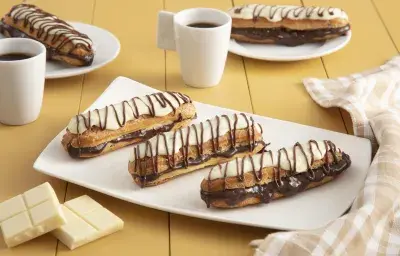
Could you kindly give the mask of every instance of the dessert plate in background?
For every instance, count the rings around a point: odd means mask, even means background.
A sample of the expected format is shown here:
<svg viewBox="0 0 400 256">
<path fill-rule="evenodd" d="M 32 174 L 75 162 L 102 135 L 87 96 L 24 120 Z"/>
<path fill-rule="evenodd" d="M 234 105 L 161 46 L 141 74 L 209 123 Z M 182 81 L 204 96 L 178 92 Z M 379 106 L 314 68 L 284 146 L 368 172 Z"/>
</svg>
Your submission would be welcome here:
<svg viewBox="0 0 400 256">
<path fill-rule="evenodd" d="M 108 31 L 98 27 L 92 25 L 75 22 L 68 22 L 78 31 L 88 35 L 91 39 L 93 41 L 93 45 L 95 49 L 95 56 L 93 62 L 91 66 L 80 67 L 76 67 L 72 66 L 56 61 L 48 60 L 46 66 L 46 79 L 62 78 L 80 75 L 88 73 L 102 67 L 110 62 L 115 59 L 118 55 L 120 51 L 120 42 L 113 34 Z M 0 40 L 6 37 L 0 34 Z"/>
<path fill-rule="evenodd" d="M 293 47 L 280 45 L 256 44 L 244 43 L 231 39 L 230 42 L 229 51 L 235 54 L 245 57 L 256 59 L 272 61 L 294 61 L 310 59 L 325 56 L 341 49 L 348 44 L 351 38 L 351 30 L 347 34 L 347 35 L 339 37 L 319 43 L 311 43 Z"/>
<path fill-rule="evenodd" d="M 248 114 L 263 126 L 265 140 L 271 143 L 270 149 L 276 150 L 282 147 L 291 146 L 297 141 L 305 142 L 311 139 L 321 140 L 326 139 L 331 140 L 350 156 L 352 161 L 351 167 L 335 180 L 321 186 L 288 198 L 280 199 L 267 204 L 228 210 L 208 209 L 200 197 L 200 183 L 207 173 L 204 169 L 179 177 L 161 185 L 142 189 L 134 183 L 128 171 L 128 162 L 133 147 L 128 147 L 91 159 L 71 159 L 60 143 L 65 130 L 61 131 L 49 144 L 40 155 L 34 164 L 34 168 L 38 171 L 97 191 L 126 201 L 156 209 L 189 216 L 224 222 L 269 228 L 291 230 L 304 230 L 317 228 L 322 226 L 342 215 L 349 207 L 363 185 L 371 159 L 371 148 L 369 140 L 335 132 L 255 115 Z M 155 92 L 156 90 L 124 77 L 118 77 L 93 104 L 90 109 L 100 108 L 113 103 L 117 103 L 130 97 L 139 96 Z M 232 113 L 236 111 L 195 102 L 198 118 L 195 122 L 200 122 L 216 115 Z"/>
</svg>

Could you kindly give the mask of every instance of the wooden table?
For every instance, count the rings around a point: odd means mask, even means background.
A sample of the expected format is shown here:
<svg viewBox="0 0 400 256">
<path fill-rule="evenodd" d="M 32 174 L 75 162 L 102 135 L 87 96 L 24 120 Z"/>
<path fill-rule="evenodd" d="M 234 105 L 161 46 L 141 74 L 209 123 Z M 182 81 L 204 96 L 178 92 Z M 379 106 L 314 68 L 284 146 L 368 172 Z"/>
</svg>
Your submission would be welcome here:
<svg viewBox="0 0 400 256">
<path fill-rule="evenodd" d="M 33 3 L 68 20 L 74 20 L 92 24 L 109 30 L 120 39 L 122 46 L 121 54 L 113 63 L 99 70 L 84 76 L 47 81 L 42 112 L 39 119 L 30 125 L 18 127 L 0 126 L 0 175 L 0 202 L 47 180 L 56 188 L 60 202 L 87 193 L 114 212 L 126 222 L 123 231 L 75 250 L 71 251 L 50 235 L 46 235 L 11 250 L 7 248 L 1 238 L 0 245 L 0 255 L 27 255 L 32 256 L 45 255 L 107 255 L 251 255 L 252 251 L 247 245 L 250 240 L 264 237 L 270 230 L 220 223 L 171 214 L 127 203 L 35 172 L 32 167 L 34 160 L 55 135 L 66 126 L 71 117 L 89 106 L 116 76 L 126 76 L 158 89 L 178 91 L 188 94 L 195 100 L 215 105 L 346 133 L 352 133 L 351 120 L 348 114 L 338 109 L 323 109 L 316 105 L 308 95 L 300 81 L 305 77 L 335 77 L 377 66 L 396 54 L 400 48 L 399 12 L 400 2 L 396 0 L 273 0 L 256 1 L 268 4 L 318 5 L 322 4 L 340 7 L 346 10 L 352 21 L 353 37 L 349 45 L 339 52 L 323 58 L 306 61 L 286 63 L 266 62 L 229 55 L 223 79 L 219 86 L 209 89 L 196 89 L 185 86 L 180 76 L 177 53 L 165 52 L 156 48 L 156 32 L 157 12 L 162 9 L 174 11 L 192 7 L 210 7 L 225 10 L 234 5 L 250 3 L 254 1 L 224 0 L 154 0 L 150 1 L 114 0 L 29 0 Z M 11 6 L 22 0 L 0 0 L 0 13 L 6 13 Z M 277 134 L 269 136 L 282 136 Z"/>
</svg>

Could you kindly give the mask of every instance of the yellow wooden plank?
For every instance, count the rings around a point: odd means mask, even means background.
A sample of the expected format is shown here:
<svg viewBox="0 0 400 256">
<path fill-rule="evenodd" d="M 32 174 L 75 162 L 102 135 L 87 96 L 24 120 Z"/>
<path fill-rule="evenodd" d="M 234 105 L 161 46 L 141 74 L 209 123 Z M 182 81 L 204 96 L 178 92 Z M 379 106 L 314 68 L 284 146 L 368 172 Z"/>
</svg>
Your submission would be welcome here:
<svg viewBox="0 0 400 256">
<path fill-rule="evenodd" d="M 139 3 L 135 1 L 119 0 L 107 1 L 109 0 L 97 0 L 93 21 L 94 25 L 101 27 L 110 31 L 120 40 L 121 46 L 121 51 L 118 57 L 109 65 L 86 76 L 83 91 L 81 110 L 85 110 L 93 102 L 116 77 L 121 76 L 125 76 L 160 90 L 165 90 L 165 60 L 164 51 L 157 49 L 156 44 L 156 36 L 157 12 L 163 8 L 163 0 L 151 1 L 144 3 Z"/>
<path fill-rule="evenodd" d="M 296 62 L 272 62 L 262 61 L 245 58 L 246 69 L 255 113 L 271 117 L 280 119 L 342 132 L 346 132 L 340 113 L 337 108 L 329 109 L 324 109 L 318 106 L 309 96 L 302 84 L 302 79 L 306 77 L 327 77 L 320 59 L 316 59 Z M 278 4 L 301 5 L 300 0 L 284 0 Z M 251 0 L 237 0 L 233 2 L 237 5 L 255 3 Z M 258 2 L 266 4 L 276 4 L 275 0 L 264 0 Z"/>
<path fill-rule="evenodd" d="M 0 150 L 0 202 L 25 191 L 46 181 L 49 181 L 55 189 L 60 200 L 64 199 L 66 183 L 38 173 L 32 169 L 33 163 L 40 153 L 45 147 L 65 126 L 71 116 L 77 113 L 79 105 L 81 91 L 82 77 L 77 77 L 68 79 L 52 80 L 46 81 L 43 106 L 39 119 L 33 123 L 28 125 L 15 127 L 0 125 L 0 140 L 3 146 Z M 93 1 L 81 1 L 77 0 L 63 1 L 54 1 L 38 0 L 33 2 L 44 9 L 57 14 L 61 17 L 70 20 L 81 20 L 87 22 L 91 21 Z M 0 255 L 5 256 L 9 255 L 50 256 L 54 256 L 57 242 L 51 235 L 46 235 L 32 241 L 12 249 L 7 249 L 1 237 L 0 240 Z M 18 0 L 13 1 L 7 0 L 2 0 L 0 3 L 0 15 L 7 12 L 12 5 L 22 2 Z M 0 86 L 8 86 L 0 82 Z M 79 5 L 79 9 L 74 7 Z"/>
<path fill-rule="evenodd" d="M 165 89 L 165 59 L 164 52 L 156 49 L 155 42 L 156 12 L 164 7 L 162 0 L 139 3 L 134 1 L 120 0 L 109 1 L 105 0 L 96 0 L 93 24 L 108 30 L 118 37 L 121 43 L 121 53 L 115 61 L 99 70 L 85 76 L 82 98 L 81 111 L 90 106 L 116 76 L 125 76 L 159 89 Z M 122 231 L 73 251 L 69 251 L 64 245 L 60 244 L 58 248 L 58 255 L 130 255 L 134 254 L 141 255 L 168 255 L 169 249 L 168 213 L 166 213 L 139 206 L 97 193 L 69 183 L 67 193 L 67 200 L 83 194 L 88 194 L 124 220 L 125 226 Z"/>
<path fill-rule="evenodd" d="M 372 1 L 376 8 L 380 17 L 384 23 L 392 39 L 396 46 L 398 51 L 400 50 L 400 32 L 398 28 L 398 24 L 400 23 L 400 16 L 398 11 L 400 7 L 400 2 L 396 0 L 374 0 Z"/>
<path fill-rule="evenodd" d="M 192 255 L 195 256 L 199 255 L 216 256 L 232 256 L 236 255 L 241 256 L 253 254 L 254 250 L 248 245 L 251 240 L 264 238 L 266 234 L 272 232 L 272 230 L 217 222 L 210 221 L 186 217 L 171 214 L 171 255 L 178 256 Z"/>
<path fill-rule="evenodd" d="M 344 76 L 356 72 L 360 72 L 380 65 L 397 53 L 395 47 L 392 42 L 371 1 L 357 0 L 347 1 L 349 0 L 326 0 L 323 4 L 340 7 L 345 10 L 349 16 L 352 28 L 352 38 L 348 46 L 336 53 L 323 58 L 328 76 L 334 78 L 340 76 Z M 352 125 L 350 117 L 347 112 L 343 111 L 346 126 L 351 134 L 353 133 Z M 304 4 L 309 5 L 314 5 L 321 4 L 321 1 L 315 0 L 304 0 Z M 393 4 L 391 8 L 396 9 L 396 6 L 400 6 L 398 1 L 389 1 L 383 1 L 384 2 Z M 394 22 L 391 26 L 395 32 Z M 397 16 L 393 12 L 392 16 Z M 382 2 L 379 0 L 375 2 Z"/>
<path fill-rule="evenodd" d="M 351 73 L 363 71 L 367 69 L 375 67 L 383 63 L 396 54 L 396 50 L 371 1 L 357 0 L 347 1 L 349 0 L 326 0 L 323 4 L 337 6 L 345 10 L 349 17 L 351 24 L 353 34 L 350 43 L 343 49 L 336 53 L 323 58 L 328 74 L 331 78 L 347 75 Z M 306 5 L 315 5 L 322 2 L 317 0 L 303 0 Z"/>
<path fill-rule="evenodd" d="M 252 251 L 247 245 L 251 239 L 262 237 L 267 231 L 263 229 L 245 227 L 241 226 L 219 223 L 172 214 L 170 218 L 171 246 L 171 255 L 248 255 Z M 221 82 L 217 87 L 206 89 L 198 89 L 189 87 L 184 84 L 181 78 L 178 55 L 174 52 L 167 52 L 167 89 L 182 92 L 188 94 L 195 100 L 219 106 L 235 109 L 241 111 L 252 112 L 252 107 L 245 74 L 243 67 L 243 62 L 241 57 L 230 54 L 227 61 L 223 78 Z M 220 1 L 204 0 L 183 1 L 177 0 L 166 0 L 166 10 L 176 12 L 187 8 L 198 7 L 200 6 L 225 10 L 231 7 L 231 0 Z"/>
</svg>

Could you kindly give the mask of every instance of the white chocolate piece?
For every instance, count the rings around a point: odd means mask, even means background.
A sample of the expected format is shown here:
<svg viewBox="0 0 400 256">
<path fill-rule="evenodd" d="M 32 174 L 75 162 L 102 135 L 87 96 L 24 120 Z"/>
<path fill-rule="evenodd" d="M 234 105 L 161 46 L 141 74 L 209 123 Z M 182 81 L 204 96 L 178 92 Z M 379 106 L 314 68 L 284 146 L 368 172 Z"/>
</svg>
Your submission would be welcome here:
<svg viewBox="0 0 400 256">
<path fill-rule="evenodd" d="M 60 209 L 60 205 L 54 191 L 49 183 L 45 183 L 43 184 L 15 197 L 8 200 L 0 204 L 0 225 L 3 235 L 3 237 L 8 247 L 13 247 L 49 232 L 65 224 L 66 220 L 63 213 Z"/>
<path fill-rule="evenodd" d="M 113 233 L 122 229 L 125 223 L 118 217 L 89 197 L 90 196 L 85 195 L 69 201 L 65 203 L 62 207 L 67 220 L 67 224 L 53 231 L 52 234 L 70 249 L 72 250 L 83 245 Z"/>
<path fill-rule="evenodd" d="M 200 123 L 191 125 L 191 126 L 179 129 L 176 133 L 175 148 L 173 148 L 173 144 L 175 131 L 166 132 L 160 135 L 158 135 L 145 142 L 135 146 L 133 152 L 139 149 L 139 158 L 143 158 L 147 156 L 155 155 L 158 147 L 158 155 L 169 155 L 166 153 L 172 154 L 172 152 L 178 152 L 178 150 L 189 143 L 189 146 L 197 145 L 202 141 L 204 143 L 210 140 L 214 134 L 214 139 L 229 132 L 229 126 L 233 130 L 245 129 L 249 126 L 251 128 L 253 123 L 252 118 L 242 114 L 234 114 L 225 116 L 217 116 L 207 121 Z M 260 125 L 254 122 L 255 131 L 262 133 L 262 129 Z M 131 156 L 130 161 L 133 162 L 135 158 L 134 152 Z M 152 154 L 150 148 L 146 146 L 147 142 L 151 144 Z M 187 140 L 188 129 L 190 129 L 189 140 Z M 203 135 L 201 140 L 201 127 L 203 127 Z M 183 142 L 181 139 L 180 132 L 182 132 Z M 166 144 L 163 138 L 165 136 Z M 218 118 L 219 120 L 219 128 L 218 125 Z M 237 122 L 235 122 L 237 116 Z M 160 137 L 160 139 L 156 138 Z"/>
<path fill-rule="evenodd" d="M 23 195 L 25 202 L 28 207 L 32 207 L 38 205 L 38 204 L 48 200 L 56 200 L 57 204 L 58 200 L 54 190 L 48 182 L 45 183 L 25 192 Z"/>
<path fill-rule="evenodd" d="M 324 141 L 317 141 L 318 147 L 313 143 L 300 144 L 304 150 L 306 157 L 304 155 L 301 151 L 300 147 L 296 147 L 296 161 L 294 161 L 294 152 L 293 147 L 287 148 L 288 158 L 284 152 L 281 152 L 280 165 L 281 168 L 287 170 L 292 170 L 296 169 L 296 173 L 304 172 L 308 170 L 308 164 L 311 165 L 311 155 L 314 154 L 314 161 L 322 159 L 327 151 L 331 149 L 329 144 L 327 148 Z M 208 168 L 209 172 L 206 173 L 205 179 L 213 180 L 220 178 L 224 178 L 224 173 L 226 168 L 226 177 L 234 177 L 238 175 L 238 167 L 241 174 L 243 165 L 243 173 L 253 172 L 253 166 L 250 157 L 246 157 L 244 158 L 239 158 L 223 164 Z M 271 152 L 265 152 L 264 154 L 260 153 L 253 155 L 252 157 L 254 165 L 254 169 L 257 171 L 263 168 L 270 167 L 278 167 L 278 152 L 273 153 Z M 261 167 L 261 156 L 263 159 Z"/>
<path fill-rule="evenodd" d="M 348 20 L 348 16 L 342 9 L 329 7 L 312 7 L 314 6 L 306 7 L 301 6 L 279 5 L 273 5 L 251 4 L 240 6 L 232 7 L 228 12 L 232 18 L 243 19 L 252 19 L 255 17 L 261 17 L 266 19 L 271 22 L 280 22 L 285 18 L 293 20 L 300 20 L 304 19 L 317 20 L 330 20 L 338 18 Z M 241 10 L 239 12 L 235 10 Z"/>
<path fill-rule="evenodd" d="M 116 130 L 120 128 L 119 121 L 125 120 L 126 122 L 131 121 L 137 118 L 134 116 L 150 115 L 152 107 L 154 106 L 154 115 L 158 117 L 168 115 L 181 105 L 188 101 L 191 102 L 190 98 L 182 94 L 174 92 L 163 92 L 159 94 L 152 94 L 134 98 L 129 100 L 108 106 L 97 111 L 89 111 L 76 117 L 73 117 L 67 127 L 68 131 L 74 134 L 81 134 L 87 130 L 85 123 L 85 118 L 87 124 L 91 123 L 91 127 L 95 126 L 100 127 L 105 125 L 105 129 L 110 130 Z M 160 95 L 166 99 L 169 103 L 164 106 L 160 105 L 161 100 Z M 124 110 L 125 107 L 125 114 Z"/>
</svg>

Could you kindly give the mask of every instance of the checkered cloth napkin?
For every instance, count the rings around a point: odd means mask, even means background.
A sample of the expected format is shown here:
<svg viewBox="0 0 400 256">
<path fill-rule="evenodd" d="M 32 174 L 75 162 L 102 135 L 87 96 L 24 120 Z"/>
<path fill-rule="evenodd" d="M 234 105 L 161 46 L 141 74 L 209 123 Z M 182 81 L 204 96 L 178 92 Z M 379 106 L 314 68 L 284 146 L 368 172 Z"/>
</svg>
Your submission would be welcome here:
<svg viewBox="0 0 400 256">
<path fill-rule="evenodd" d="M 400 255 L 400 55 L 392 59 L 382 66 L 376 69 L 336 79 L 327 79 L 323 80 L 312 78 L 304 80 L 304 85 L 311 96 L 321 107 L 340 107 L 348 111 L 352 118 L 355 135 L 370 139 L 376 153 L 368 172 L 364 187 L 358 195 L 348 214 L 341 217 L 322 228 L 310 231 L 280 232 L 268 235 L 265 239 L 252 241 L 251 245 L 255 247 L 255 256 L 289 255 Z"/>
</svg>

